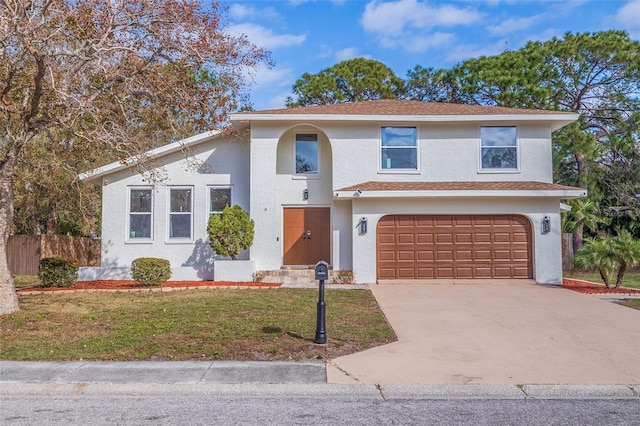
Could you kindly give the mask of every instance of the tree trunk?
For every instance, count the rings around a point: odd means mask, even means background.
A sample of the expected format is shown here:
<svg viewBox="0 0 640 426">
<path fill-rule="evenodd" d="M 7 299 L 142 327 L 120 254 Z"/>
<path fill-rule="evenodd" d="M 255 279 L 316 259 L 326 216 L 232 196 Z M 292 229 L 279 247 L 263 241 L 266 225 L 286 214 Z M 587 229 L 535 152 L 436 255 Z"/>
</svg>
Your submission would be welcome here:
<svg viewBox="0 0 640 426">
<path fill-rule="evenodd" d="M 576 178 L 578 186 L 582 188 L 587 188 L 587 181 L 585 172 L 586 160 L 586 156 L 581 153 L 576 153 L 575 158 L 577 170 L 577 174 Z M 576 227 L 573 232 L 573 246 L 574 252 L 575 254 L 582 245 L 583 241 L 583 237 L 584 227 L 582 223 L 578 223 Z M 576 222 L 580 222 L 584 217 L 578 213 L 575 217 Z"/>
<path fill-rule="evenodd" d="M 619 288 L 621 284 L 627 268 L 627 264 L 624 262 L 622 262 L 619 267 L 616 281 L 615 288 Z"/>
<path fill-rule="evenodd" d="M 583 237 L 584 227 L 582 224 L 578 224 L 573 231 L 572 235 L 573 237 L 572 244 L 573 242 L 573 253 L 575 254 L 582 245 L 583 241 Z"/>
<path fill-rule="evenodd" d="M 598 269 L 599 273 L 607 289 L 611 288 L 607 274 L 606 274 L 604 269 Z"/>
<path fill-rule="evenodd" d="M 0 162 L 0 315 L 11 313 L 19 310 L 18 298 L 15 288 L 14 281 L 8 266 L 7 247 L 10 229 L 13 219 L 14 211 L 12 177 L 16 154 L 9 152 L 5 161 Z"/>
</svg>

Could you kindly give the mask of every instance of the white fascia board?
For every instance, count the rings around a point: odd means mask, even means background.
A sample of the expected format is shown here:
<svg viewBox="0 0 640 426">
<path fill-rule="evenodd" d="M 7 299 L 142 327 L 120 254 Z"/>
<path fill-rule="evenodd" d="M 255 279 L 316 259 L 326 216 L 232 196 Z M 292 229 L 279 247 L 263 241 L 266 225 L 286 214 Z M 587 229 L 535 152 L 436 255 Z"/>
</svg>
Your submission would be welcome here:
<svg viewBox="0 0 640 426">
<path fill-rule="evenodd" d="M 82 173 L 78 175 L 80 180 L 86 180 L 90 182 L 94 181 L 102 177 L 121 170 L 129 168 L 142 158 L 151 159 L 155 159 L 179 151 L 184 147 L 198 144 L 223 133 L 218 130 L 214 130 L 206 132 L 168 144 L 151 150 L 140 156 L 134 156 L 122 161 L 114 162 L 87 172 Z"/>
<path fill-rule="evenodd" d="M 248 114 L 239 113 L 230 115 L 231 122 L 274 121 L 300 121 L 304 122 L 313 121 L 347 121 L 402 122 L 475 122 L 508 121 L 557 122 L 557 125 L 552 126 L 553 130 L 558 129 L 578 119 L 579 115 L 574 113 L 540 114 L 475 115 L 350 115 L 328 114 Z"/>
<path fill-rule="evenodd" d="M 560 203 L 560 209 L 561 213 L 569 212 L 572 210 L 572 206 L 569 205 L 565 203 Z"/>
<path fill-rule="evenodd" d="M 417 191 L 395 191 L 386 190 L 382 191 L 363 191 L 359 194 L 355 191 L 334 191 L 334 200 L 347 199 L 372 198 L 494 198 L 517 197 L 521 198 L 532 197 L 538 197 L 567 199 L 584 197 L 588 194 L 586 190 L 487 190 L 476 191 L 458 190 L 453 191 L 447 190 Z"/>
</svg>

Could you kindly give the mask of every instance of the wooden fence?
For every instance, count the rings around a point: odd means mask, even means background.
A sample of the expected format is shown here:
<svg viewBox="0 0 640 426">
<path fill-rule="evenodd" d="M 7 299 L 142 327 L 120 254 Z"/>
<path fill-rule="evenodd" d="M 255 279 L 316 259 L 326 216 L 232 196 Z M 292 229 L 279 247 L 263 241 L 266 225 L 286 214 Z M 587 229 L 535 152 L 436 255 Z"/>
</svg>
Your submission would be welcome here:
<svg viewBox="0 0 640 426">
<path fill-rule="evenodd" d="M 11 235 L 8 240 L 7 253 L 10 272 L 14 275 L 37 275 L 40 259 L 48 257 L 74 258 L 79 261 L 80 266 L 100 266 L 101 248 L 100 239 L 55 235 Z"/>
<path fill-rule="evenodd" d="M 569 271 L 573 269 L 572 262 L 574 254 L 573 251 L 573 234 L 569 233 L 562 233 L 562 263 L 564 271 Z"/>
</svg>

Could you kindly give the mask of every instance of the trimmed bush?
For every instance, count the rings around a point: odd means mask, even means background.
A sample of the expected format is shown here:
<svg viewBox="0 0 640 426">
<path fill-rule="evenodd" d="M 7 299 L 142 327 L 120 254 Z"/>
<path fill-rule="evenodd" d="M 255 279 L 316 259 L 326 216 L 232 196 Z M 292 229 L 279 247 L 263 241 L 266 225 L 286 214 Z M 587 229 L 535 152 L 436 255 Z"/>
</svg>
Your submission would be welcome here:
<svg viewBox="0 0 640 426">
<path fill-rule="evenodd" d="M 41 280 L 44 287 L 69 287 L 77 281 L 79 267 L 79 263 L 77 259 L 69 258 L 64 258 L 50 257 L 41 259 L 39 263 L 39 267 L 38 278 Z"/>
<path fill-rule="evenodd" d="M 238 205 L 232 207 L 226 206 L 221 214 L 216 214 L 210 217 L 207 229 L 210 245 L 216 254 L 229 257 L 233 260 L 236 260 L 241 251 L 248 249 L 253 244 L 254 234 L 254 221 L 250 218 L 249 214 Z"/>
<path fill-rule="evenodd" d="M 171 278 L 171 272 L 170 263 L 167 259 L 153 258 L 136 258 L 131 265 L 131 273 L 134 280 L 144 286 L 150 287 L 155 286 L 160 286 Z"/>
</svg>

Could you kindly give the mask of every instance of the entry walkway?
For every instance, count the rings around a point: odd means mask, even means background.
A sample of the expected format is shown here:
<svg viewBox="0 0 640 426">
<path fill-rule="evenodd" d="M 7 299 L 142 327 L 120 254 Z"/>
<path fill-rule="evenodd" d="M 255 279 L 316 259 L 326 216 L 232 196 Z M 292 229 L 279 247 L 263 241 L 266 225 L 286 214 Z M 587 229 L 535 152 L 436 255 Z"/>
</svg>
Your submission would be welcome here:
<svg viewBox="0 0 640 426">
<path fill-rule="evenodd" d="M 408 283 L 372 285 L 371 290 L 398 336 L 397 342 L 335 359 L 328 364 L 327 373 L 328 383 L 408 384 L 568 384 L 576 385 L 640 384 L 640 312 L 593 296 L 577 293 L 560 287 L 539 285 L 532 281 L 517 280 L 496 282 L 462 281 L 454 282 Z"/>
</svg>

